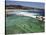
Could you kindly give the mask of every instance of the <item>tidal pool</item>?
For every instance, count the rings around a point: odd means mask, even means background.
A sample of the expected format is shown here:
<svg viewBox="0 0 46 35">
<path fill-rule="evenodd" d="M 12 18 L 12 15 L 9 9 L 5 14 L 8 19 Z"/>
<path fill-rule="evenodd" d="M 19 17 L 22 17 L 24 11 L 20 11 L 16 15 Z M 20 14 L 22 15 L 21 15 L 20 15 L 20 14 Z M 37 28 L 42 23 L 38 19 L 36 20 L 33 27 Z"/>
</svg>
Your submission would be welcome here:
<svg viewBox="0 0 46 35">
<path fill-rule="evenodd" d="M 9 15 L 11 16 L 7 16 L 6 19 L 6 34 L 13 34 L 26 33 L 33 33 L 40 32 L 44 32 L 44 21 L 40 21 L 34 18 L 26 16 L 21 16 L 13 15 Z"/>
</svg>

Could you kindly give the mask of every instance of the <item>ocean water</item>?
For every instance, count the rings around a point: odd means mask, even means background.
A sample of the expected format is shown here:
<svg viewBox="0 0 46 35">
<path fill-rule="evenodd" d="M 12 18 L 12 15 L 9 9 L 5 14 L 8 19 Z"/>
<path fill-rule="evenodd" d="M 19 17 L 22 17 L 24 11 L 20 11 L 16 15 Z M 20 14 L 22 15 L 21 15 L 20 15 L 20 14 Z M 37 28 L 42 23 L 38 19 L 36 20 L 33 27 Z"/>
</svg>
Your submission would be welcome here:
<svg viewBox="0 0 46 35">
<path fill-rule="evenodd" d="M 23 15 L 27 16 L 25 15 L 34 16 L 45 16 L 45 14 L 44 10 L 33 11 L 29 10 L 20 10 L 16 11 L 16 10 L 12 12 L 9 12 L 9 14 L 17 14 L 21 15 L 19 14 Z"/>
</svg>

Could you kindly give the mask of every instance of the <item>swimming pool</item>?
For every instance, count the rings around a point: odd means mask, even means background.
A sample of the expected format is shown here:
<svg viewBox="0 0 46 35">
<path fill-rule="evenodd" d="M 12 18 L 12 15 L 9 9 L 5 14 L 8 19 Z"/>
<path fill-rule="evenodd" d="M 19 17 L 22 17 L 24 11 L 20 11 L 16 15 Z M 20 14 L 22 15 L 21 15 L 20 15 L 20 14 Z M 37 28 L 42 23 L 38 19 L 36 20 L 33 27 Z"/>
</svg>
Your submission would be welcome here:
<svg viewBox="0 0 46 35">
<path fill-rule="evenodd" d="M 21 16 L 13 15 L 9 15 L 11 16 L 7 16 L 6 19 L 6 34 L 13 34 L 26 33 L 31 33 L 40 32 L 44 32 L 44 22 L 42 21 L 40 21 L 34 18 L 26 16 Z"/>
</svg>

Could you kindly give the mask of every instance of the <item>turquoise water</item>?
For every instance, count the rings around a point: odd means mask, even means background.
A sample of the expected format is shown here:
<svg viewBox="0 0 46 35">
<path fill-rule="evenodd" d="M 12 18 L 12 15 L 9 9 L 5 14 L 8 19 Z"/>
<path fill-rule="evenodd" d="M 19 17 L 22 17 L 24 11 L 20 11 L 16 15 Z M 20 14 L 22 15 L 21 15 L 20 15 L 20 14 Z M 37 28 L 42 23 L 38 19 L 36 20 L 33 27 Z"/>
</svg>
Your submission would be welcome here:
<svg viewBox="0 0 46 35">
<path fill-rule="evenodd" d="M 44 32 L 44 22 L 42 21 L 40 21 L 36 19 L 31 17 L 22 16 L 10 15 L 12 16 L 7 16 L 6 19 L 6 34 L 12 34 L 25 33 L 31 33 L 40 32 Z"/>
</svg>

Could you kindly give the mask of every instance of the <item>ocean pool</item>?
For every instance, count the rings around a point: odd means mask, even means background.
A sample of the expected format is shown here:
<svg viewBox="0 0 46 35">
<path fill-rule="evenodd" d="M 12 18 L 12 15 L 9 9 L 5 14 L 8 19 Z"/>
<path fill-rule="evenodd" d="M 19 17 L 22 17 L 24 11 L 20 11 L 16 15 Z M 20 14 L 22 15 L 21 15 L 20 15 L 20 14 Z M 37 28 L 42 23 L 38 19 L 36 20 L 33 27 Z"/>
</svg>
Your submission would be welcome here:
<svg viewBox="0 0 46 35">
<path fill-rule="evenodd" d="M 31 33 L 40 32 L 44 32 L 44 22 L 42 21 L 40 21 L 34 18 L 26 16 L 21 16 L 13 15 L 9 15 L 11 16 L 7 16 L 6 19 L 6 34 L 13 34 L 26 33 Z"/>
</svg>

